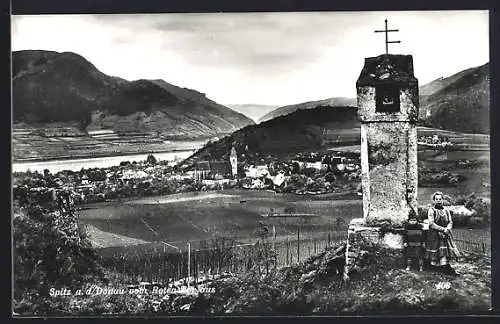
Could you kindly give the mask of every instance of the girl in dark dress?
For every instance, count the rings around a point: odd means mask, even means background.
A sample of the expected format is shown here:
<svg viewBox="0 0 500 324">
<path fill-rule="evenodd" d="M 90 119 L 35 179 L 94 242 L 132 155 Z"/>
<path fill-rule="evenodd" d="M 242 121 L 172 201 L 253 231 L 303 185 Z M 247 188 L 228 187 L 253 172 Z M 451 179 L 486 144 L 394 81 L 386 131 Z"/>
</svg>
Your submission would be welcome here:
<svg viewBox="0 0 500 324">
<path fill-rule="evenodd" d="M 444 272 L 449 274 L 456 275 L 456 272 L 451 267 L 449 263 L 452 256 L 449 246 L 447 242 L 449 236 L 453 225 L 450 213 L 443 205 L 443 194 L 440 192 L 435 192 L 432 197 L 434 204 L 434 206 L 429 209 L 428 213 L 429 227 L 426 244 L 426 254 L 431 266 L 437 267 Z"/>
<path fill-rule="evenodd" d="M 405 244 L 404 242 L 405 250 L 405 255 L 407 263 L 406 271 L 409 271 L 414 260 L 418 261 L 419 271 L 423 270 L 424 243 L 424 236 L 421 225 L 418 221 L 418 217 L 415 211 L 411 210 L 408 221 L 405 227 Z"/>
</svg>

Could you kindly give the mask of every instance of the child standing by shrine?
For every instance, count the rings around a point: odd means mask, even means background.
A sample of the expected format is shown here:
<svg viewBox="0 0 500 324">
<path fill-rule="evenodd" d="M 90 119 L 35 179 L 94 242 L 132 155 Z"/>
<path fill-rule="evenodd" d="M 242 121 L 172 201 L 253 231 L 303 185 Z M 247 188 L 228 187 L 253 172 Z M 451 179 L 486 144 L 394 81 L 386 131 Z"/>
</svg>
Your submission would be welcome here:
<svg viewBox="0 0 500 324">
<path fill-rule="evenodd" d="M 418 217 L 416 212 L 412 209 L 410 213 L 408 221 L 405 227 L 405 242 L 404 244 L 405 248 L 406 266 L 407 264 L 406 270 L 410 270 L 413 261 L 418 261 L 419 271 L 423 271 L 423 264 L 424 246 L 425 242 L 424 238 L 424 234 L 422 229 L 422 225 L 418 221 Z"/>
</svg>

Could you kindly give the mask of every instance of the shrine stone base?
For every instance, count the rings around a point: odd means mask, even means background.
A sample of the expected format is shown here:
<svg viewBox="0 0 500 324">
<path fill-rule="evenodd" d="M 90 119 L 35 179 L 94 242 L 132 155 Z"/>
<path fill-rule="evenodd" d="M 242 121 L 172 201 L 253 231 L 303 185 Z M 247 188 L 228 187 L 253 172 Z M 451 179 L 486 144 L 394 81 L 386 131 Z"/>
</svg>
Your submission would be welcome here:
<svg viewBox="0 0 500 324">
<path fill-rule="evenodd" d="M 397 255 L 401 257 L 401 265 L 404 264 L 403 245 L 403 229 L 397 229 L 368 226 L 363 218 L 352 219 L 348 228 L 348 234 L 345 260 L 344 279 L 349 279 L 349 275 L 354 271 L 361 272 L 365 266 L 362 261 L 363 257 L 366 253 L 375 253 L 375 251 L 380 248 L 388 248 L 394 251 Z M 395 264 L 395 267 L 400 266 Z"/>
</svg>

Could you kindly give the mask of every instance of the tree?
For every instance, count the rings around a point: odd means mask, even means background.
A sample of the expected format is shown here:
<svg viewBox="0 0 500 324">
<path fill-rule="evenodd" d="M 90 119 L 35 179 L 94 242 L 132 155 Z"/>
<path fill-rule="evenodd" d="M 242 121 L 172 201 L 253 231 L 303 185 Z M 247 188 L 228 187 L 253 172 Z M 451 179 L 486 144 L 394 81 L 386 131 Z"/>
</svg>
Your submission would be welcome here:
<svg viewBox="0 0 500 324">
<path fill-rule="evenodd" d="M 255 229 L 254 234 L 256 237 L 262 240 L 268 237 L 269 235 L 269 230 L 267 226 L 262 222 L 259 222 L 259 224 L 257 228 Z"/>
<path fill-rule="evenodd" d="M 312 177 L 316 174 L 317 170 L 314 168 L 306 168 L 302 171 L 302 175 L 303 174 L 308 177 Z"/>
<path fill-rule="evenodd" d="M 335 182 L 336 178 L 335 174 L 332 172 L 327 172 L 325 176 L 325 180 L 331 183 Z"/>
<path fill-rule="evenodd" d="M 94 170 L 90 170 L 88 173 L 88 177 L 90 181 L 105 181 L 107 177 L 106 171 L 103 169 L 96 169 Z"/>
<path fill-rule="evenodd" d="M 447 195 L 444 195 L 443 198 L 443 205 L 446 206 L 450 206 L 452 202 L 453 198 L 452 200 L 451 196 Z"/>
<path fill-rule="evenodd" d="M 154 165 L 157 164 L 157 160 L 154 156 L 153 154 L 149 154 L 147 157 L 146 162 L 148 164 Z"/>
<path fill-rule="evenodd" d="M 59 201 L 64 201 L 64 208 L 52 209 L 42 208 L 33 198 L 29 204 L 19 204 L 13 221 L 14 241 L 14 310 L 19 313 L 34 314 L 52 314 L 55 308 L 64 307 L 56 304 L 57 300 L 48 298 L 50 288 L 57 288 L 66 287 L 70 289 L 80 288 L 88 282 L 104 282 L 104 276 L 102 270 L 98 264 L 97 257 L 85 232 L 78 224 L 74 209 L 71 205 L 72 201 L 64 197 L 57 197 Z"/>
</svg>

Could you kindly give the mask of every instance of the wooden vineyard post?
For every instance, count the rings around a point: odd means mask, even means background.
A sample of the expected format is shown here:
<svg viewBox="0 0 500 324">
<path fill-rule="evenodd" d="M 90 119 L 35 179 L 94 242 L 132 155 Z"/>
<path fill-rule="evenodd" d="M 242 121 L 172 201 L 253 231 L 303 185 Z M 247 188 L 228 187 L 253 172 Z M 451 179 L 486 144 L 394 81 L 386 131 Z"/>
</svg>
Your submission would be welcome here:
<svg viewBox="0 0 500 324">
<path fill-rule="evenodd" d="M 181 276 L 181 267 L 182 255 L 180 251 L 179 252 L 179 257 L 177 259 L 177 280 L 180 280 Z"/>
<path fill-rule="evenodd" d="M 266 269 L 266 276 L 269 272 L 269 243 L 268 243 L 264 245 L 265 249 L 264 251 L 265 253 Z"/>
<path fill-rule="evenodd" d="M 187 284 L 188 288 L 190 286 L 190 282 L 191 268 L 191 248 L 189 240 L 187 244 L 188 246 L 188 252 L 187 269 Z"/>
<path fill-rule="evenodd" d="M 273 255 L 274 267 L 275 269 L 277 267 L 276 262 L 277 264 L 277 260 L 276 243 L 276 230 L 274 224 L 273 227 Z"/>
<path fill-rule="evenodd" d="M 195 283 L 197 287 L 199 275 L 198 270 L 199 272 L 198 265 L 198 250 L 195 250 L 194 259 L 195 275 Z"/>
<path fill-rule="evenodd" d="M 261 263 L 259 257 L 260 259 L 260 255 L 261 247 L 259 243 L 259 240 L 257 243 L 257 257 L 256 259 L 258 260 L 255 260 L 258 267 L 259 277 L 261 274 Z"/>
<path fill-rule="evenodd" d="M 234 241 L 230 250 L 229 257 L 230 255 L 230 268 L 232 273 L 235 273 L 235 260 L 234 256 L 235 246 Z"/>
<path fill-rule="evenodd" d="M 197 250 L 195 249 L 193 249 L 192 254 L 192 260 L 193 258 L 192 267 L 192 273 L 194 281 L 195 288 L 197 285 Z"/>
<path fill-rule="evenodd" d="M 290 265 L 289 264 L 289 246 L 288 237 L 287 235 L 285 244 L 286 246 L 286 266 Z"/>
<path fill-rule="evenodd" d="M 161 280 L 161 284 L 164 285 L 165 283 L 166 275 L 165 252 L 165 245 L 163 245 L 163 254 L 162 254 L 160 259 L 161 261 L 161 276 L 160 274 Z"/>
<path fill-rule="evenodd" d="M 168 284 L 170 280 L 170 264 L 168 256 L 166 256 L 165 259 L 165 273 L 166 283 Z"/>
<path fill-rule="evenodd" d="M 300 228 L 301 227 L 297 226 L 297 263 L 300 263 Z"/>
</svg>

